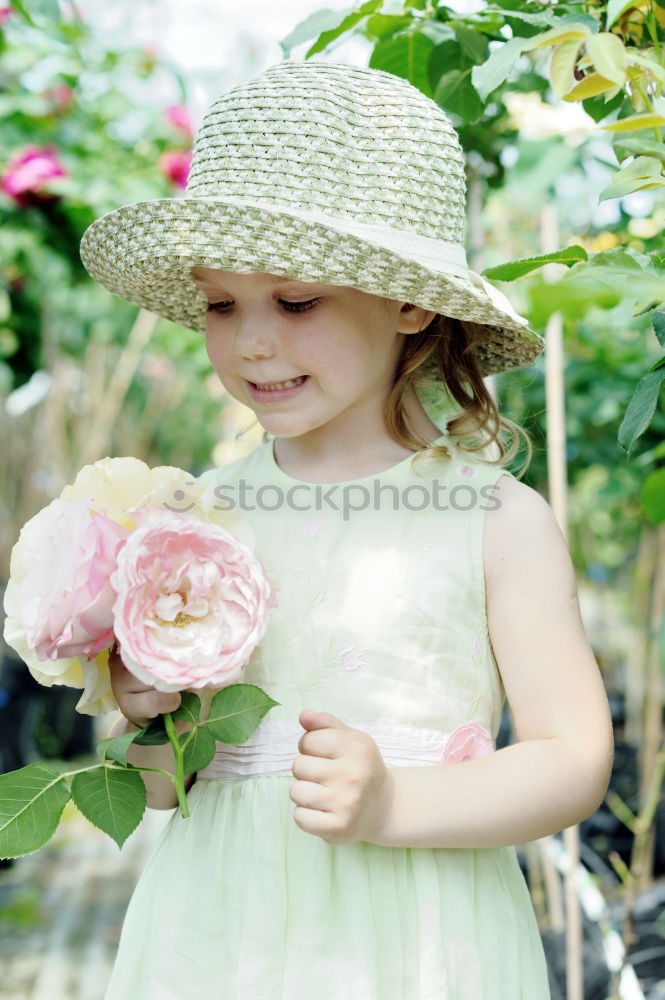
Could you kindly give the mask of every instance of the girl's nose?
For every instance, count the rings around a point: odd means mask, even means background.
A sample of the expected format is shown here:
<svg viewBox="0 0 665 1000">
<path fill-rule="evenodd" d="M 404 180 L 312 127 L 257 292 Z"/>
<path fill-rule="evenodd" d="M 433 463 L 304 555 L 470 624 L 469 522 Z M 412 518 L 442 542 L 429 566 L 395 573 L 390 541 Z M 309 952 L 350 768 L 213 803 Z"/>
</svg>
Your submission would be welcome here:
<svg viewBox="0 0 665 1000">
<path fill-rule="evenodd" d="M 273 339 L 262 324 L 258 321 L 249 319 L 241 323 L 237 330 L 235 340 L 235 350 L 237 355 L 247 360 L 263 359 L 271 357 L 274 352 Z"/>
</svg>

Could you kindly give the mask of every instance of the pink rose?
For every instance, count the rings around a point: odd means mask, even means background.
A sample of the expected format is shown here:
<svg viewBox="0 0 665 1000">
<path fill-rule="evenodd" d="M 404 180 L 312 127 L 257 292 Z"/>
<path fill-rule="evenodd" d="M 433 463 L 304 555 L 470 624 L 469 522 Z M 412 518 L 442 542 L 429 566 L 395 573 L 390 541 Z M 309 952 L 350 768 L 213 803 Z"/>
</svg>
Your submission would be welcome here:
<svg viewBox="0 0 665 1000">
<path fill-rule="evenodd" d="M 114 607 L 115 631 L 126 667 L 145 683 L 167 693 L 190 688 L 220 688 L 235 683 L 267 628 L 269 608 L 274 595 L 260 562 L 245 545 L 221 527 L 184 514 L 170 513 L 157 508 L 144 512 L 137 527 L 118 556 L 118 566 L 110 579 L 118 594 Z"/>
<path fill-rule="evenodd" d="M 56 147 L 50 146 L 41 148 L 31 144 L 11 159 L 1 180 L 1 185 L 4 192 L 18 204 L 25 207 L 34 201 L 34 195 L 41 195 L 49 180 L 55 177 L 65 176 L 65 171 L 58 161 Z"/>
<path fill-rule="evenodd" d="M 55 109 L 59 112 L 63 112 L 69 109 L 73 105 L 74 97 L 73 91 L 71 87 L 65 84 L 59 84 L 43 92 L 43 96 L 51 101 Z"/>
<path fill-rule="evenodd" d="M 8 20 L 12 13 L 12 9 L 11 6 L 7 6 L 0 8 L 0 27 L 4 25 Z"/>
<path fill-rule="evenodd" d="M 161 154 L 159 160 L 159 168 L 166 177 L 179 187 L 186 188 L 190 169 L 192 156 L 191 151 L 184 152 L 171 151 Z"/>
<path fill-rule="evenodd" d="M 21 621 L 29 648 L 34 650 L 39 660 L 55 660 L 83 656 L 90 660 L 101 650 L 110 648 L 113 642 L 113 605 L 117 596 L 108 579 L 116 564 L 117 550 L 124 544 L 129 532 L 102 514 L 91 510 L 89 500 L 68 501 L 55 500 L 32 519 L 32 529 L 39 536 L 37 521 L 41 521 L 46 530 L 42 545 L 34 551 L 29 567 L 19 586 L 19 602 Z"/>
<path fill-rule="evenodd" d="M 491 735 L 487 729 L 474 722 L 461 725 L 451 733 L 446 743 L 441 759 L 441 763 L 457 763 L 476 758 L 493 752 L 494 748 Z"/>
<path fill-rule="evenodd" d="M 193 136 L 193 130 L 191 120 L 188 109 L 183 104 L 177 104 L 166 108 L 165 115 L 168 121 L 190 138 Z"/>
</svg>

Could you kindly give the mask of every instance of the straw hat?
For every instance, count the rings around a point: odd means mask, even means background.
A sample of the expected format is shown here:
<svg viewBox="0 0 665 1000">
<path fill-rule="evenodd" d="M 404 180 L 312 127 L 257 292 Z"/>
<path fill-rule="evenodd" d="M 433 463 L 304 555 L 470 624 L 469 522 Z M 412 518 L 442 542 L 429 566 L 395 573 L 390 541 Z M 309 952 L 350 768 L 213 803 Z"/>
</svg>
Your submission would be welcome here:
<svg viewBox="0 0 665 1000">
<path fill-rule="evenodd" d="M 223 95 L 211 107 L 196 138 L 186 196 L 130 204 L 107 214 L 88 227 L 81 242 L 81 259 L 91 276 L 114 293 L 150 311 L 194 330 L 205 331 L 206 298 L 193 282 L 188 269 L 196 265 L 243 273 L 266 272 L 310 282 L 349 286 L 485 326 L 486 338 L 476 351 L 482 374 L 525 367 L 543 350 L 543 340 L 516 314 L 503 294 L 468 268 L 463 243 L 465 200 L 464 162 L 456 132 L 437 104 L 404 79 L 383 71 L 334 63 L 285 60 Z"/>
</svg>

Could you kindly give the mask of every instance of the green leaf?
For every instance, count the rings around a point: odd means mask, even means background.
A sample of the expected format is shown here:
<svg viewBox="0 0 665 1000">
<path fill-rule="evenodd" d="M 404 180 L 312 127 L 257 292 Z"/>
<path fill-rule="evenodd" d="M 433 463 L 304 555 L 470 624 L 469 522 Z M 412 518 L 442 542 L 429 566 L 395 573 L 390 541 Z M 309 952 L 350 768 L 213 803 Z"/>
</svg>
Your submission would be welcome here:
<svg viewBox="0 0 665 1000">
<path fill-rule="evenodd" d="M 590 35 L 589 29 L 586 24 L 572 22 L 564 25 L 559 24 L 547 31 L 531 37 L 525 41 L 524 51 L 533 51 L 540 48 L 556 45 L 562 42 L 576 39 L 580 41 L 586 40 Z"/>
<path fill-rule="evenodd" d="M 580 101 L 594 97 L 614 89 L 616 85 L 614 81 L 608 79 L 596 72 L 592 72 L 579 81 L 574 87 L 563 96 L 563 100 L 569 102 Z"/>
<path fill-rule="evenodd" d="M 582 246 L 574 245 L 546 254 L 517 260 L 486 269 L 481 273 L 487 278 L 508 281 L 518 278 L 548 263 L 560 263 L 569 266 L 580 261 L 587 260 L 588 255 Z"/>
<path fill-rule="evenodd" d="M 641 497 L 646 513 L 651 522 L 655 524 L 661 523 L 665 521 L 665 468 L 660 468 L 648 476 L 643 485 Z"/>
<path fill-rule="evenodd" d="M 618 268 L 629 273 L 622 275 L 632 280 L 639 274 L 643 273 L 642 267 L 633 254 L 622 247 L 616 247 L 610 250 L 599 252 L 592 255 L 584 269 L 600 269 L 611 272 L 612 276 L 610 280 L 614 281 Z"/>
<path fill-rule="evenodd" d="M 612 184 L 603 189 L 598 196 L 600 201 L 624 196 L 638 190 L 642 190 L 665 185 L 665 177 L 662 172 L 662 166 L 660 160 L 652 156 L 641 155 L 635 158 L 626 166 L 613 175 Z"/>
<path fill-rule="evenodd" d="M 462 50 L 470 61 L 475 64 L 480 64 L 484 62 L 487 56 L 489 42 L 486 36 L 480 32 L 467 27 L 458 23 L 454 25 L 454 32 Z"/>
<path fill-rule="evenodd" d="M 647 53 L 642 54 L 637 52 L 632 48 L 626 49 L 626 61 L 628 65 L 641 67 L 646 72 L 648 76 L 652 76 L 662 83 L 665 82 L 665 71 L 658 61 L 658 57 L 654 51 L 654 56 L 650 58 Z"/>
<path fill-rule="evenodd" d="M 65 778 L 51 765 L 34 763 L 15 771 L 0 775 L 0 859 L 15 858 L 35 852 L 47 843 L 57 828 L 63 809 L 70 797 L 70 792 Z"/>
<path fill-rule="evenodd" d="M 563 287 L 563 280 L 558 282 L 542 282 L 527 288 L 527 294 L 531 303 L 529 315 L 532 325 L 543 326 L 551 314 L 559 312 L 572 318 L 577 322 L 586 311 L 593 307 L 608 309 L 615 307 L 621 301 L 622 293 L 619 289 L 599 282 L 588 281 Z"/>
<path fill-rule="evenodd" d="M 342 10 L 331 10 L 327 9 L 316 11 L 300 22 L 295 27 L 280 43 L 284 57 L 288 58 L 293 48 L 320 35 L 324 32 L 330 32 L 341 27 L 346 17 L 353 11 L 353 7 Z"/>
<path fill-rule="evenodd" d="M 567 11 L 557 18 L 555 23 L 559 24 L 574 23 L 581 25 L 586 26 L 591 34 L 597 33 L 599 29 L 599 22 L 593 15 L 583 13 L 575 9 Z"/>
<path fill-rule="evenodd" d="M 161 745 L 169 742 L 169 738 L 165 728 L 163 717 L 160 715 L 151 720 L 145 728 L 135 734 L 134 742 L 138 745 L 146 745 L 150 746 Z"/>
<path fill-rule="evenodd" d="M 183 761 L 185 775 L 201 770 L 209 764 L 215 755 L 215 738 L 205 725 L 200 725 L 190 732 L 180 734 L 179 739 L 180 745 L 184 748 Z"/>
<path fill-rule="evenodd" d="M 641 378 L 630 401 L 623 420 L 619 428 L 618 439 L 619 443 L 629 455 L 632 452 L 635 442 L 650 424 L 657 405 L 660 390 L 665 374 L 665 367 L 655 371 L 650 372 Z"/>
<path fill-rule="evenodd" d="M 437 21 L 428 19 L 418 24 L 418 33 L 422 34 L 431 39 L 435 45 L 439 46 L 449 41 L 456 41 L 456 37 L 455 32 L 450 25 Z M 406 30 L 413 23 L 409 20 Z"/>
<path fill-rule="evenodd" d="M 77 807 L 88 820 L 108 835 L 121 847 L 127 838 L 138 826 L 146 807 L 146 790 L 139 771 L 130 768 L 124 769 L 101 765 L 97 768 L 77 774 L 72 781 L 72 798 Z"/>
<path fill-rule="evenodd" d="M 567 297 L 575 286 L 579 289 L 586 289 L 592 298 L 599 284 L 607 286 L 618 294 L 620 299 L 631 301 L 639 300 L 648 304 L 638 311 L 645 311 L 665 301 L 665 275 L 661 278 L 639 270 L 635 272 L 620 266 L 593 267 L 582 264 L 574 267 L 562 280 L 561 294 Z"/>
<path fill-rule="evenodd" d="M 618 18 L 627 10 L 632 6 L 634 6 L 635 0 L 609 0 L 607 7 L 606 30 L 609 30 Z"/>
<path fill-rule="evenodd" d="M 127 766 L 127 751 L 139 735 L 139 731 L 134 731 L 115 737 L 104 740 L 97 745 L 96 752 L 104 759 L 110 759 L 115 761 L 124 766 Z"/>
<path fill-rule="evenodd" d="M 199 722 L 201 710 L 201 700 L 194 692 L 183 692 L 181 696 L 181 703 L 177 710 L 171 713 L 173 719 L 189 722 L 195 725 Z"/>
<path fill-rule="evenodd" d="M 646 190 L 658 187 L 665 186 L 665 176 L 659 180 L 652 178 L 651 179 L 637 178 L 627 180 L 621 183 L 614 183 L 601 190 L 598 198 L 599 202 L 612 199 L 623 197 L 640 190 Z"/>
<path fill-rule="evenodd" d="M 472 82 L 482 101 L 486 101 L 489 95 L 507 79 L 526 45 L 531 40 L 518 37 L 514 37 L 493 50 L 488 58 L 482 65 L 474 67 L 472 71 Z"/>
<path fill-rule="evenodd" d="M 429 58 L 435 46 L 432 40 L 419 31 L 409 31 L 381 41 L 376 45 L 370 57 L 369 68 L 380 69 L 406 79 L 428 96 L 433 96 L 428 71 Z"/>
<path fill-rule="evenodd" d="M 626 52 L 620 38 L 609 32 L 600 32 L 586 39 L 586 50 L 593 63 L 594 67 L 599 74 L 617 84 L 623 85 L 626 79 Z"/>
<path fill-rule="evenodd" d="M 631 115 L 615 122 L 600 126 L 605 130 L 615 132 L 621 132 L 636 131 L 658 127 L 665 125 L 665 119 L 662 115 L 651 112 L 645 112 L 639 114 Z"/>
<path fill-rule="evenodd" d="M 11 312 L 11 301 L 9 295 L 5 289 L 0 289 L 0 322 L 5 323 L 10 318 Z"/>
<path fill-rule="evenodd" d="M 665 347 L 665 312 L 655 309 L 651 317 L 654 331 L 660 345 Z"/>
<path fill-rule="evenodd" d="M 560 19 L 555 17 L 553 11 L 544 11 L 540 13 L 529 13 L 521 11 L 509 10 L 502 9 L 501 14 L 507 19 L 513 19 L 521 21 L 534 26 L 547 27 L 556 24 Z"/>
<path fill-rule="evenodd" d="M 210 714 L 205 724 L 217 741 L 228 744 L 239 745 L 245 742 L 255 731 L 263 717 L 271 707 L 280 704 L 272 699 L 258 686 L 247 684 L 234 684 L 223 689 L 212 698 Z"/>
<path fill-rule="evenodd" d="M 483 111 L 483 104 L 473 86 L 470 79 L 470 70 L 453 69 L 443 75 L 440 79 L 434 95 L 435 100 L 445 111 L 457 115 L 464 123 L 476 121 Z"/>
<path fill-rule="evenodd" d="M 0 358 L 11 357 L 20 348 L 20 341 L 15 331 L 8 327 L 0 326 Z"/>
<path fill-rule="evenodd" d="M 554 49 L 550 62 L 550 80 L 554 94 L 560 98 L 574 85 L 574 69 L 576 64 L 581 43 L 578 39 L 572 39 L 561 43 Z"/>
<path fill-rule="evenodd" d="M 634 178 L 662 178 L 662 166 L 659 158 L 643 155 L 635 158 L 627 165 L 617 172 L 614 176 L 618 183 Z"/>
<path fill-rule="evenodd" d="M 35 25 L 22 0 L 12 0 L 11 6 L 28 24 L 34 27 Z"/>
<path fill-rule="evenodd" d="M 616 94 L 610 98 L 610 92 L 599 96 L 585 99 L 581 104 L 586 113 L 597 123 L 603 120 L 616 111 L 620 111 L 622 107 L 627 106 L 627 100 L 626 96 L 620 87 Z"/>
<path fill-rule="evenodd" d="M 33 5 L 36 6 L 45 17 L 52 21 L 57 22 L 61 20 L 61 18 L 58 0 L 33 0 Z"/>
<path fill-rule="evenodd" d="M 633 253 L 621 248 L 594 254 L 590 259 L 573 264 L 569 272 L 557 281 L 535 283 L 526 289 L 531 302 L 530 320 L 537 326 L 542 325 L 553 312 L 560 312 L 578 321 L 585 312 L 593 307 L 608 309 L 618 305 L 622 300 L 631 301 L 638 300 L 648 302 L 649 310 L 665 299 L 665 274 L 644 270 Z M 649 257 L 644 257 L 645 263 L 649 263 Z"/>
<path fill-rule="evenodd" d="M 337 26 L 323 32 L 306 53 L 305 58 L 309 59 L 315 54 L 324 50 L 335 40 L 351 29 L 366 16 L 376 13 L 381 6 L 382 0 L 369 0 L 360 7 L 349 9 L 343 19 Z"/>
<path fill-rule="evenodd" d="M 409 27 L 412 23 L 412 18 L 400 15 L 376 14 L 368 18 L 365 27 L 365 31 L 368 36 L 373 39 L 388 37 Z M 428 21 L 427 26 L 433 25 L 447 33 L 447 37 L 451 38 L 454 37 L 454 32 L 445 25 L 440 22 Z M 422 26 L 424 31 L 425 25 Z"/>
<path fill-rule="evenodd" d="M 624 138 L 620 133 L 614 138 L 613 147 L 619 160 L 623 160 L 628 155 L 642 155 L 655 157 L 665 162 L 665 143 L 646 137 Z"/>
</svg>

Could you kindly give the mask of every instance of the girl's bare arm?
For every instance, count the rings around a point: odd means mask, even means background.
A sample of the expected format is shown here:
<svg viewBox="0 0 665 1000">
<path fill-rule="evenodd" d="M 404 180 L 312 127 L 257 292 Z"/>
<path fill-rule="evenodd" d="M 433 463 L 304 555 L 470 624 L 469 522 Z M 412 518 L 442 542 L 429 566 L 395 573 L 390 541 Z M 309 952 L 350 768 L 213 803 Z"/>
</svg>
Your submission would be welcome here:
<svg viewBox="0 0 665 1000">
<path fill-rule="evenodd" d="M 489 634 L 514 721 L 517 742 L 491 754 L 465 762 L 438 766 L 390 769 L 393 782 L 392 805 L 387 822 L 372 841 L 385 846 L 490 847 L 524 843 L 567 828 L 590 816 L 602 802 L 609 783 L 613 758 L 613 735 L 610 711 L 601 675 L 584 631 L 580 615 L 574 572 L 566 544 L 549 505 L 534 490 L 504 475 L 495 493 L 500 508 L 486 512 L 484 550 Z"/>
</svg>

